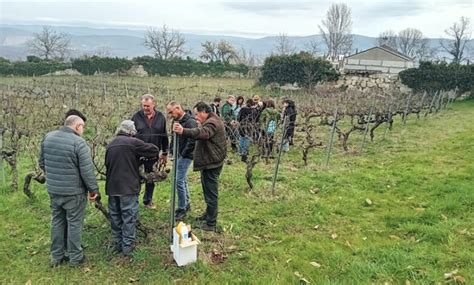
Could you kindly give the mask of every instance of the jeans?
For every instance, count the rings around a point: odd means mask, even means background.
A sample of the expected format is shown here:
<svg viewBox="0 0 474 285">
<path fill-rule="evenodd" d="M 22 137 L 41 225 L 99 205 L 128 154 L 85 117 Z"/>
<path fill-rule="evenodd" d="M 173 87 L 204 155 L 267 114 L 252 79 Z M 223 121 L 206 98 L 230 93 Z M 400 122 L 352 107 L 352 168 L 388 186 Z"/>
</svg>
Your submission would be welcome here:
<svg viewBox="0 0 474 285">
<path fill-rule="evenodd" d="M 86 199 L 86 195 L 82 194 L 67 196 L 50 194 L 50 205 L 52 213 L 51 226 L 51 256 L 53 262 L 59 262 L 68 251 L 71 264 L 77 264 L 83 259 L 82 238 L 83 223 L 87 204 Z M 67 229 L 67 237 L 65 237 L 65 229 Z M 67 249 L 65 249 L 65 244 L 67 244 Z"/>
<path fill-rule="evenodd" d="M 250 138 L 249 138 L 245 136 L 240 136 L 239 139 L 240 155 L 247 155 L 250 145 L 251 141 Z"/>
<path fill-rule="evenodd" d="M 218 191 L 219 177 L 222 169 L 222 165 L 220 167 L 212 169 L 207 169 L 201 170 L 201 182 L 203 190 L 204 199 L 207 206 L 205 215 L 206 219 L 206 223 L 210 226 L 216 226 L 217 217 L 218 213 Z"/>
<path fill-rule="evenodd" d="M 108 205 L 110 217 L 112 236 L 117 250 L 121 251 L 125 254 L 131 253 L 133 250 L 136 233 L 136 221 L 138 220 L 139 202 L 138 195 L 128 195 L 124 196 L 109 196 L 108 201 Z"/>
<path fill-rule="evenodd" d="M 183 210 L 187 208 L 190 202 L 188 183 L 187 175 L 189 167 L 192 162 L 192 159 L 180 157 L 177 161 L 177 186 L 176 184 L 178 195 L 178 209 Z"/>
<path fill-rule="evenodd" d="M 154 188 L 154 183 L 147 183 L 149 182 L 145 183 L 145 190 L 143 198 L 143 203 L 146 205 L 152 203 Z M 157 160 L 152 160 L 148 161 L 145 161 L 144 164 L 144 169 L 146 173 L 154 172 L 153 171 L 153 167 L 156 161 Z"/>
</svg>

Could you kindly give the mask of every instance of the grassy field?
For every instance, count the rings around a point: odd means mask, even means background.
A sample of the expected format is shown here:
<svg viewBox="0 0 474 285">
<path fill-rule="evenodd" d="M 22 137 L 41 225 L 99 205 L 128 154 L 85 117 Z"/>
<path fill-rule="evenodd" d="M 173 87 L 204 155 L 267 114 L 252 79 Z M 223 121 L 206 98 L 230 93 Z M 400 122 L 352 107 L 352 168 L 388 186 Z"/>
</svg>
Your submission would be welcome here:
<svg viewBox="0 0 474 285">
<path fill-rule="evenodd" d="M 320 166 L 325 153 L 320 149 L 312 151 L 308 166 L 303 166 L 300 150 L 296 147 L 283 156 L 276 196 L 272 196 L 270 188 L 273 165 L 258 164 L 254 175 L 256 188 L 249 192 L 244 179 L 244 166 L 233 153 L 230 157 L 232 164 L 226 166 L 221 176 L 219 225 L 222 233 L 195 232 L 202 242 L 198 250 L 199 258 L 197 263 L 181 268 L 175 265 L 169 249 L 168 228 L 170 186 L 168 181 L 157 186 L 154 199 L 159 209 L 152 211 L 141 208 L 141 221 L 152 230 L 147 240 L 141 235 L 134 259 L 126 260 L 111 253 L 109 227 L 101 214 L 90 205 L 86 219 L 83 242 L 88 261 L 84 267 L 75 270 L 65 266 L 49 269 L 49 200 L 44 187 L 36 184 L 32 188 L 37 198 L 30 200 L 20 192 L 10 192 L 4 185 L 0 199 L 0 284 L 84 283 L 91 284 L 137 282 L 141 283 L 278 284 L 353 284 L 382 283 L 399 284 L 408 281 L 412 284 L 445 283 L 444 274 L 456 271 L 455 278 L 468 284 L 474 282 L 474 215 L 474 101 L 456 103 L 440 113 L 419 119 L 410 117 L 405 127 L 400 126 L 399 117 L 384 142 L 379 135 L 373 143 L 369 142 L 362 153 L 358 151 L 356 137 L 349 153 L 335 152 L 328 170 Z M 202 213 L 204 206 L 198 175 L 194 173 L 190 176 L 192 209 L 188 221 Z M 22 166 L 23 175 L 30 166 L 26 158 Z"/>
</svg>

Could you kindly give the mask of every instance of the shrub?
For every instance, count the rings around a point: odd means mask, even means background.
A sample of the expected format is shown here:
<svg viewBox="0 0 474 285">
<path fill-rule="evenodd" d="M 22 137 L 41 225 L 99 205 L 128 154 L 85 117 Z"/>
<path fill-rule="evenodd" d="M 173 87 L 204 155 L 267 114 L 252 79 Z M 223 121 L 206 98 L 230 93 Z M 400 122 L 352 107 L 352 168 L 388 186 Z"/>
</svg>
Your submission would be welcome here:
<svg viewBox="0 0 474 285">
<path fill-rule="evenodd" d="M 307 53 L 302 53 L 290 55 L 279 55 L 266 58 L 262 70 L 262 75 L 260 79 L 260 83 L 265 84 L 273 83 L 275 82 L 281 85 L 289 83 L 291 84 L 295 82 L 302 86 L 308 87 L 323 82 L 337 80 L 339 75 L 335 69 L 331 65 L 328 61 L 314 57 Z"/>
</svg>

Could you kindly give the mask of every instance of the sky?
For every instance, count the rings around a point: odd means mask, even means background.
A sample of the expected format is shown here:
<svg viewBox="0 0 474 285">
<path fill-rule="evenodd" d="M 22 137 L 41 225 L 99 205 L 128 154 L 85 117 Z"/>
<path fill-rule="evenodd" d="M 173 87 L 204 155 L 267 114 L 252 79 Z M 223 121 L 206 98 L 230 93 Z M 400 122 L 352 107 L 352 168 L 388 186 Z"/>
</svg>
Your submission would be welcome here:
<svg viewBox="0 0 474 285">
<path fill-rule="evenodd" d="M 32 24 L 67 25 L 97 27 L 114 27 L 143 29 L 149 27 L 158 27 L 164 24 L 176 30 L 194 33 L 244 36 L 256 38 L 271 35 L 286 34 L 292 36 L 301 36 L 319 34 L 319 28 L 329 6 L 338 1 L 288 1 L 266 0 L 262 1 L 176 0 L 101 0 L 89 1 L 72 0 L 32 1 L 20 0 L 10 1 L 0 0 L 0 24 Z M 375 37 L 380 33 L 390 29 L 397 32 L 405 28 L 416 28 L 423 32 L 425 37 L 445 37 L 444 30 L 453 25 L 462 16 L 469 17 L 474 27 L 474 0 L 447 0 L 443 1 L 433 0 L 356 0 L 344 2 L 352 9 L 352 33 Z"/>
</svg>

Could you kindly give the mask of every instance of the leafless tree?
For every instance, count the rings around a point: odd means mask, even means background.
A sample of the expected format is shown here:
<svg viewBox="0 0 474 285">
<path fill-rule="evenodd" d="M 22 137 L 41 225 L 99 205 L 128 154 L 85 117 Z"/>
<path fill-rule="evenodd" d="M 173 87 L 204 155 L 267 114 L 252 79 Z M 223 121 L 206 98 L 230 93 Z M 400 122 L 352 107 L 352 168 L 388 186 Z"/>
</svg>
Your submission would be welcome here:
<svg viewBox="0 0 474 285">
<path fill-rule="evenodd" d="M 46 59 L 55 59 L 53 58 L 61 59 L 65 58 L 70 47 L 70 36 L 64 33 L 60 33 L 54 30 L 48 26 L 43 26 L 41 32 L 34 34 L 33 39 L 27 42 L 28 50 L 33 54 Z"/>
<path fill-rule="evenodd" d="M 469 18 L 465 17 L 461 17 L 459 22 L 455 23 L 447 29 L 445 31 L 446 35 L 448 35 L 450 39 L 446 41 L 441 40 L 440 43 L 441 47 L 453 57 L 452 62 L 459 63 L 466 59 L 465 52 L 468 47 L 467 45 L 471 38 L 471 31 L 470 22 Z"/>
<path fill-rule="evenodd" d="M 235 61 L 235 62 L 239 64 L 243 64 L 249 66 L 256 66 L 257 64 L 257 59 L 254 53 L 250 50 L 246 50 L 245 48 L 241 47 L 241 48 L 237 54 Z"/>
<path fill-rule="evenodd" d="M 111 54 L 111 50 L 110 46 L 99 46 L 99 47 L 95 49 L 94 54 L 100 57 L 110 57 L 112 53 Z"/>
<path fill-rule="evenodd" d="M 398 47 L 398 37 L 396 33 L 392 30 L 388 30 L 379 34 L 379 35 L 376 41 L 377 45 L 380 46 L 385 45 L 396 50 Z"/>
<path fill-rule="evenodd" d="M 353 39 L 351 32 L 352 27 L 351 10 L 346 4 L 342 3 L 332 4 L 326 14 L 326 18 L 322 22 L 322 26 L 319 26 L 320 32 L 327 47 L 328 53 L 329 56 L 334 59 L 341 55 L 346 54 L 351 51 Z"/>
<path fill-rule="evenodd" d="M 229 62 L 229 61 L 237 58 L 237 54 L 234 47 L 228 42 L 224 40 L 220 40 L 222 41 L 216 42 L 206 41 L 201 44 L 202 48 L 201 56 L 200 57 L 205 60 L 212 61 L 216 61 Z"/>
<path fill-rule="evenodd" d="M 167 60 L 178 57 L 183 56 L 186 52 L 184 47 L 186 42 L 184 37 L 182 36 L 180 32 L 169 28 L 165 23 L 160 30 L 151 26 L 145 33 L 145 38 L 144 45 L 150 49 L 154 52 L 155 57 L 163 60 Z"/>
<path fill-rule="evenodd" d="M 278 55 L 289 55 L 295 53 L 296 49 L 296 48 L 289 38 L 287 34 L 283 33 L 280 33 L 276 41 L 276 43 L 274 47 L 274 53 Z"/>
<path fill-rule="evenodd" d="M 307 52 L 316 57 L 320 54 L 321 51 L 320 46 L 320 42 L 319 42 L 316 40 L 311 40 L 310 42 L 306 44 L 306 48 Z"/>
<path fill-rule="evenodd" d="M 428 43 L 428 39 L 424 37 L 422 32 L 420 30 L 412 28 L 407 28 L 402 30 L 398 33 L 398 51 L 410 57 L 419 59 L 423 59 L 427 57 L 430 52 Z"/>
</svg>

